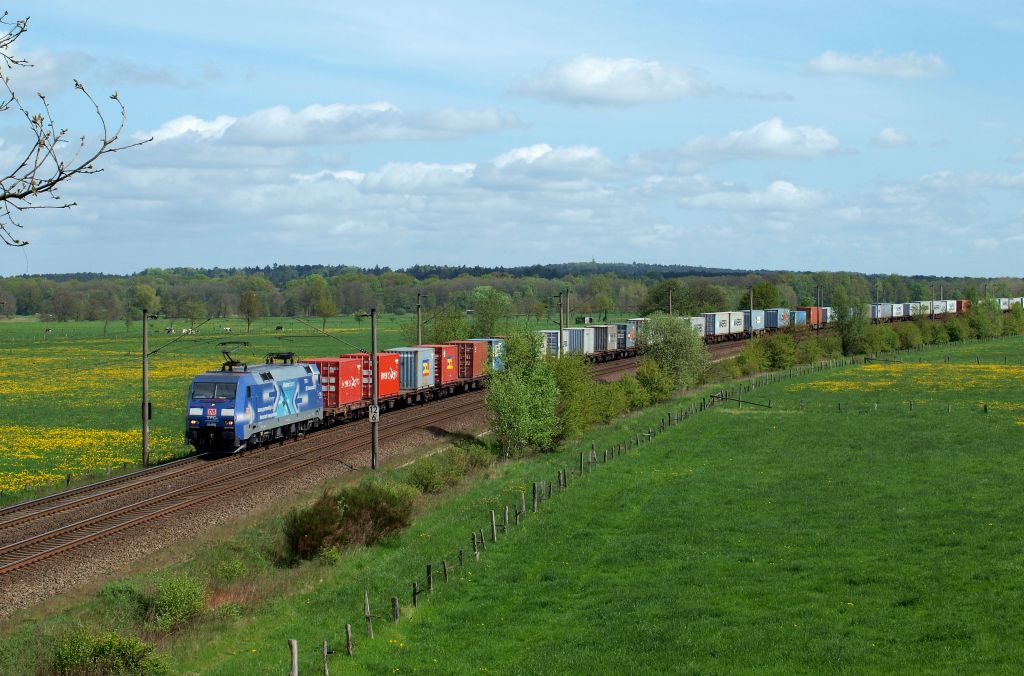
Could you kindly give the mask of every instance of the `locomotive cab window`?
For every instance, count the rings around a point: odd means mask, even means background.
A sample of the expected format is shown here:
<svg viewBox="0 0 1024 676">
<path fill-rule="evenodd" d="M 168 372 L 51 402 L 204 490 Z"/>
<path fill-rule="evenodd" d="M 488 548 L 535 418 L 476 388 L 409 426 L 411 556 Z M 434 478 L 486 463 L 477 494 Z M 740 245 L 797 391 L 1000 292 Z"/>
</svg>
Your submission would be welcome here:
<svg viewBox="0 0 1024 676">
<path fill-rule="evenodd" d="M 206 382 L 197 382 L 193 384 L 192 399 L 234 399 L 236 391 L 236 383 Z"/>
</svg>

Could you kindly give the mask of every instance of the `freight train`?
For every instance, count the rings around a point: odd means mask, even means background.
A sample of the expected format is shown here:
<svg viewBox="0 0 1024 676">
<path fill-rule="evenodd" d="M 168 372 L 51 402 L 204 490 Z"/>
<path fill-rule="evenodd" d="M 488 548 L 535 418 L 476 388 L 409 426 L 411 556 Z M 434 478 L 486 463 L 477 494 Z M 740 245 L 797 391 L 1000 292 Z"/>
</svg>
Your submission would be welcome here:
<svg viewBox="0 0 1024 676">
<path fill-rule="evenodd" d="M 504 368 L 504 341 L 500 338 L 481 338 L 438 344 L 395 348 L 378 353 L 376 369 L 371 369 L 371 354 L 355 353 L 296 361 L 290 353 L 270 355 L 266 364 L 248 366 L 228 359 L 221 370 L 197 375 L 190 386 L 185 441 L 201 452 L 234 452 L 306 433 L 311 430 L 369 416 L 372 396 L 372 373 L 377 373 L 379 412 L 481 388 L 489 371 Z M 679 317 L 708 343 L 746 339 L 765 333 L 793 327 L 824 328 L 836 320 L 834 309 L 824 306 L 705 313 L 697 317 Z M 593 363 L 635 357 L 637 339 L 647 318 L 636 318 L 620 323 L 540 331 L 542 354 L 580 354 Z M 876 323 L 908 320 L 921 315 L 937 317 L 965 314 L 970 306 L 965 299 L 900 303 L 876 303 L 865 308 L 868 317 Z M 1024 304 L 1024 298 L 996 298 L 1002 311 Z"/>
<path fill-rule="evenodd" d="M 504 341 L 499 338 L 482 338 L 442 344 L 395 348 L 377 354 L 377 369 L 371 369 L 371 354 L 362 353 L 298 360 L 290 353 L 276 353 L 268 356 L 265 364 L 249 365 L 227 358 L 221 369 L 197 375 L 189 387 L 185 441 L 200 452 L 231 453 L 300 435 L 318 428 L 365 417 L 370 414 L 374 371 L 377 376 L 379 412 L 481 388 L 489 370 L 501 370 L 504 365 Z"/>
</svg>

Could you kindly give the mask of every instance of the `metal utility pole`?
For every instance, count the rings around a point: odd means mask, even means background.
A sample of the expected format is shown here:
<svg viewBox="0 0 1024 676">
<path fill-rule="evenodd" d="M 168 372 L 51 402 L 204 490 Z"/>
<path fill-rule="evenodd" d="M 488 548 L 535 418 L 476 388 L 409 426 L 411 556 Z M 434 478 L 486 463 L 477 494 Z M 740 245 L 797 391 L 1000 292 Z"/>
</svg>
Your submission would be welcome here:
<svg viewBox="0 0 1024 676">
<path fill-rule="evenodd" d="M 370 309 L 371 329 L 371 366 L 370 370 L 371 378 L 371 406 L 369 412 L 371 427 L 371 468 L 376 470 L 379 444 L 379 398 L 377 337 L 376 324 L 376 307 Z"/>
<path fill-rule="evenodd" d="M 417 345 L 423 345 L 422 326 L 422 307 L 421 300 L 422 294 L 417 293 L 416 317 L 417 325 Z"/>
<path fill-rule="evenodd" d="M 558 343 L 557 356 L 560 357 L 562 353 L 563 337 L 563 307 L 562 292 L 559 292 L 558 299 L 559 323 L 559 328 Z"/>
<path fill-rule="evenodd" d="M 142 357 L 142 461 L 143 467 L 148 467 L 150 456 L 149 421 L 149 387 L 148 378 L 149 374 L 148 313 L 148 309 L 142 308 L 143 322 Z"/>
<path fill-rule="evenodd" d="M 565 295 L 565 324 L 569 324 L 570 311 L 569 304 L 570 290 L 566 288 Z"/>
<path fill-rule="evenodd" d="M 668 313 L 671 317 L 673 308 L 672 288 L 670 287 L 668 290 Z"/>
</svg>

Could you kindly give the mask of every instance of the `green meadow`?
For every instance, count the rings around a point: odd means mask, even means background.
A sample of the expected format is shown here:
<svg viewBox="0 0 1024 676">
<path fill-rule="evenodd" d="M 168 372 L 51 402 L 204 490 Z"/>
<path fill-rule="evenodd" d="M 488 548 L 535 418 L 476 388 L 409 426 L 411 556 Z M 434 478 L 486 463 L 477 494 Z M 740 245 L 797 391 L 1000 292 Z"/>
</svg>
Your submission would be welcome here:
<svg viewBox="0 0 1024 676">
<path fill-rule="evenodd" d="M 406 531 L 373 548 L 348 551 L 337 561 L 316 561 L 285 569 L 267 562 L 279 535 L 280 518 L 262 522 L 198 556 L 183 567 L 209 586 L 207 617 L 176 632 L 146 636 L 168 660 L 174 673 L 275 674 L 288 667 L 287 639 L 299 640 L 301 672 L 320 672 L 322 640 L 332 646 L 331 668 L 339 673 L 997 673 L 1017 673 L 1024 660 L 1024 608 L 1018 598 L 1024 565 L 1023 484 L 1018 455 L 1024 436 L 1024 391 L 1020 388 L 1023 340 L 1015 338 L 898 354 L 887 361 L 798 373 L 739 395 L 750 403 L 727 402 L 671 427 L 637 449 L 598 464 L 492 543 L 477 562 L 470 555 L 470 531 L 489 530 L 489 515 L 562 468 L 577 469 L 579 450 L 610 448 L 690 404 L 686 398 L 603 427 L 561 452 L 501 464 L 433 501 Z M 20 625 L 4 646 L 11 669 L 34 641 L 44 646 L 68 619 L 131 633 L 115 594 L 103 593 L 59 619 Z M 411 608 L 411 581 L 424 585 L 427 563 L 435 567 L 435 590 Z M 370 594 L 376 637 L 368 640 L 361 611 L 364 590 Z M 343 629 L 349 622 L 355 631 L 355 657 L 344 656 Z M 231 583 L 219 580 L 217 571 L 229 563 L 245 573 Z M 402 617 L 397 625 L 387 620 L 390 596 L 401 599 Z M 442 560 L 454 568 L 448 584 L 439 579 Z M 454 566 L 460 547 L 468 554 L 466 566 Z"/>
</svg>

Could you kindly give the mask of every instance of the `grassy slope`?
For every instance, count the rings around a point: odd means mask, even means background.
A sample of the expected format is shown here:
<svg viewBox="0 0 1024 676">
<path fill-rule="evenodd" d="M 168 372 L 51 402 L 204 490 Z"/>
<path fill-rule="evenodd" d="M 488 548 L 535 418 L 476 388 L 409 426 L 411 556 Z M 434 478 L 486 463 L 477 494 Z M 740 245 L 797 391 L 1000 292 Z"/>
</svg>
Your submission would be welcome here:
<svg viewBox="0 0 1024 676">
<path fill-rule="evenodd" d="M 477 484 L 422 518 L 391 546 L 357 553 L 309 580 L 308 589 L 210 631 L 179 636 L 172 647 L 178 670 L 212 673 L 278 673 L 286 662 L 285 638 L 299 638 L 304 670 L 317 668 L 316 646 L 326 638 L 338 650 L 345 621 L 356 627 L 356 659 L 334 656 L 334 665 L 368 673 L 417 671 L 430 673 L 703 672 L 1012 672 L 1024 661 L 1024 612 L 1019 603 L 1024 528 L 1016 517 L 1024 507 L 1016 453 L 1024 428 L 1017 422 L 1024 406 L 1017 369 L 981 369 L 964 363 L 952 366 L 884 366 L 823 373 L 756 390 L 750 398 L 773 401 L 773 410 L 720 408 L 671 429 L 637 454 L 618 459 L 575 484 L 459 574 L 395 627 L 378 618 L 376 641 L 365 639 L 360 616 L 362 590 L 367 587 L 379 614 L 393 593 L 407 605 L 409 580 L 422 577 L 423 564 L 452 556 L 471 528 L 484 526 L 486 510 L 509 501 L 511 492 L 574 461 L 565 454 L 504 467 L 493 481 Z M 948 349 L 958 362 L 1020 355 L 1021 340 Z M 600 448 L 625 434 L 607 429 L 595 435 Z M 921 353 L 926 361 L 942 361 L 945 349 Z M 987 417 L 977 407 L 980 400 L 996 402 Z M 912 415 L 906 401 L 918 401 Z"/>
</svg>

